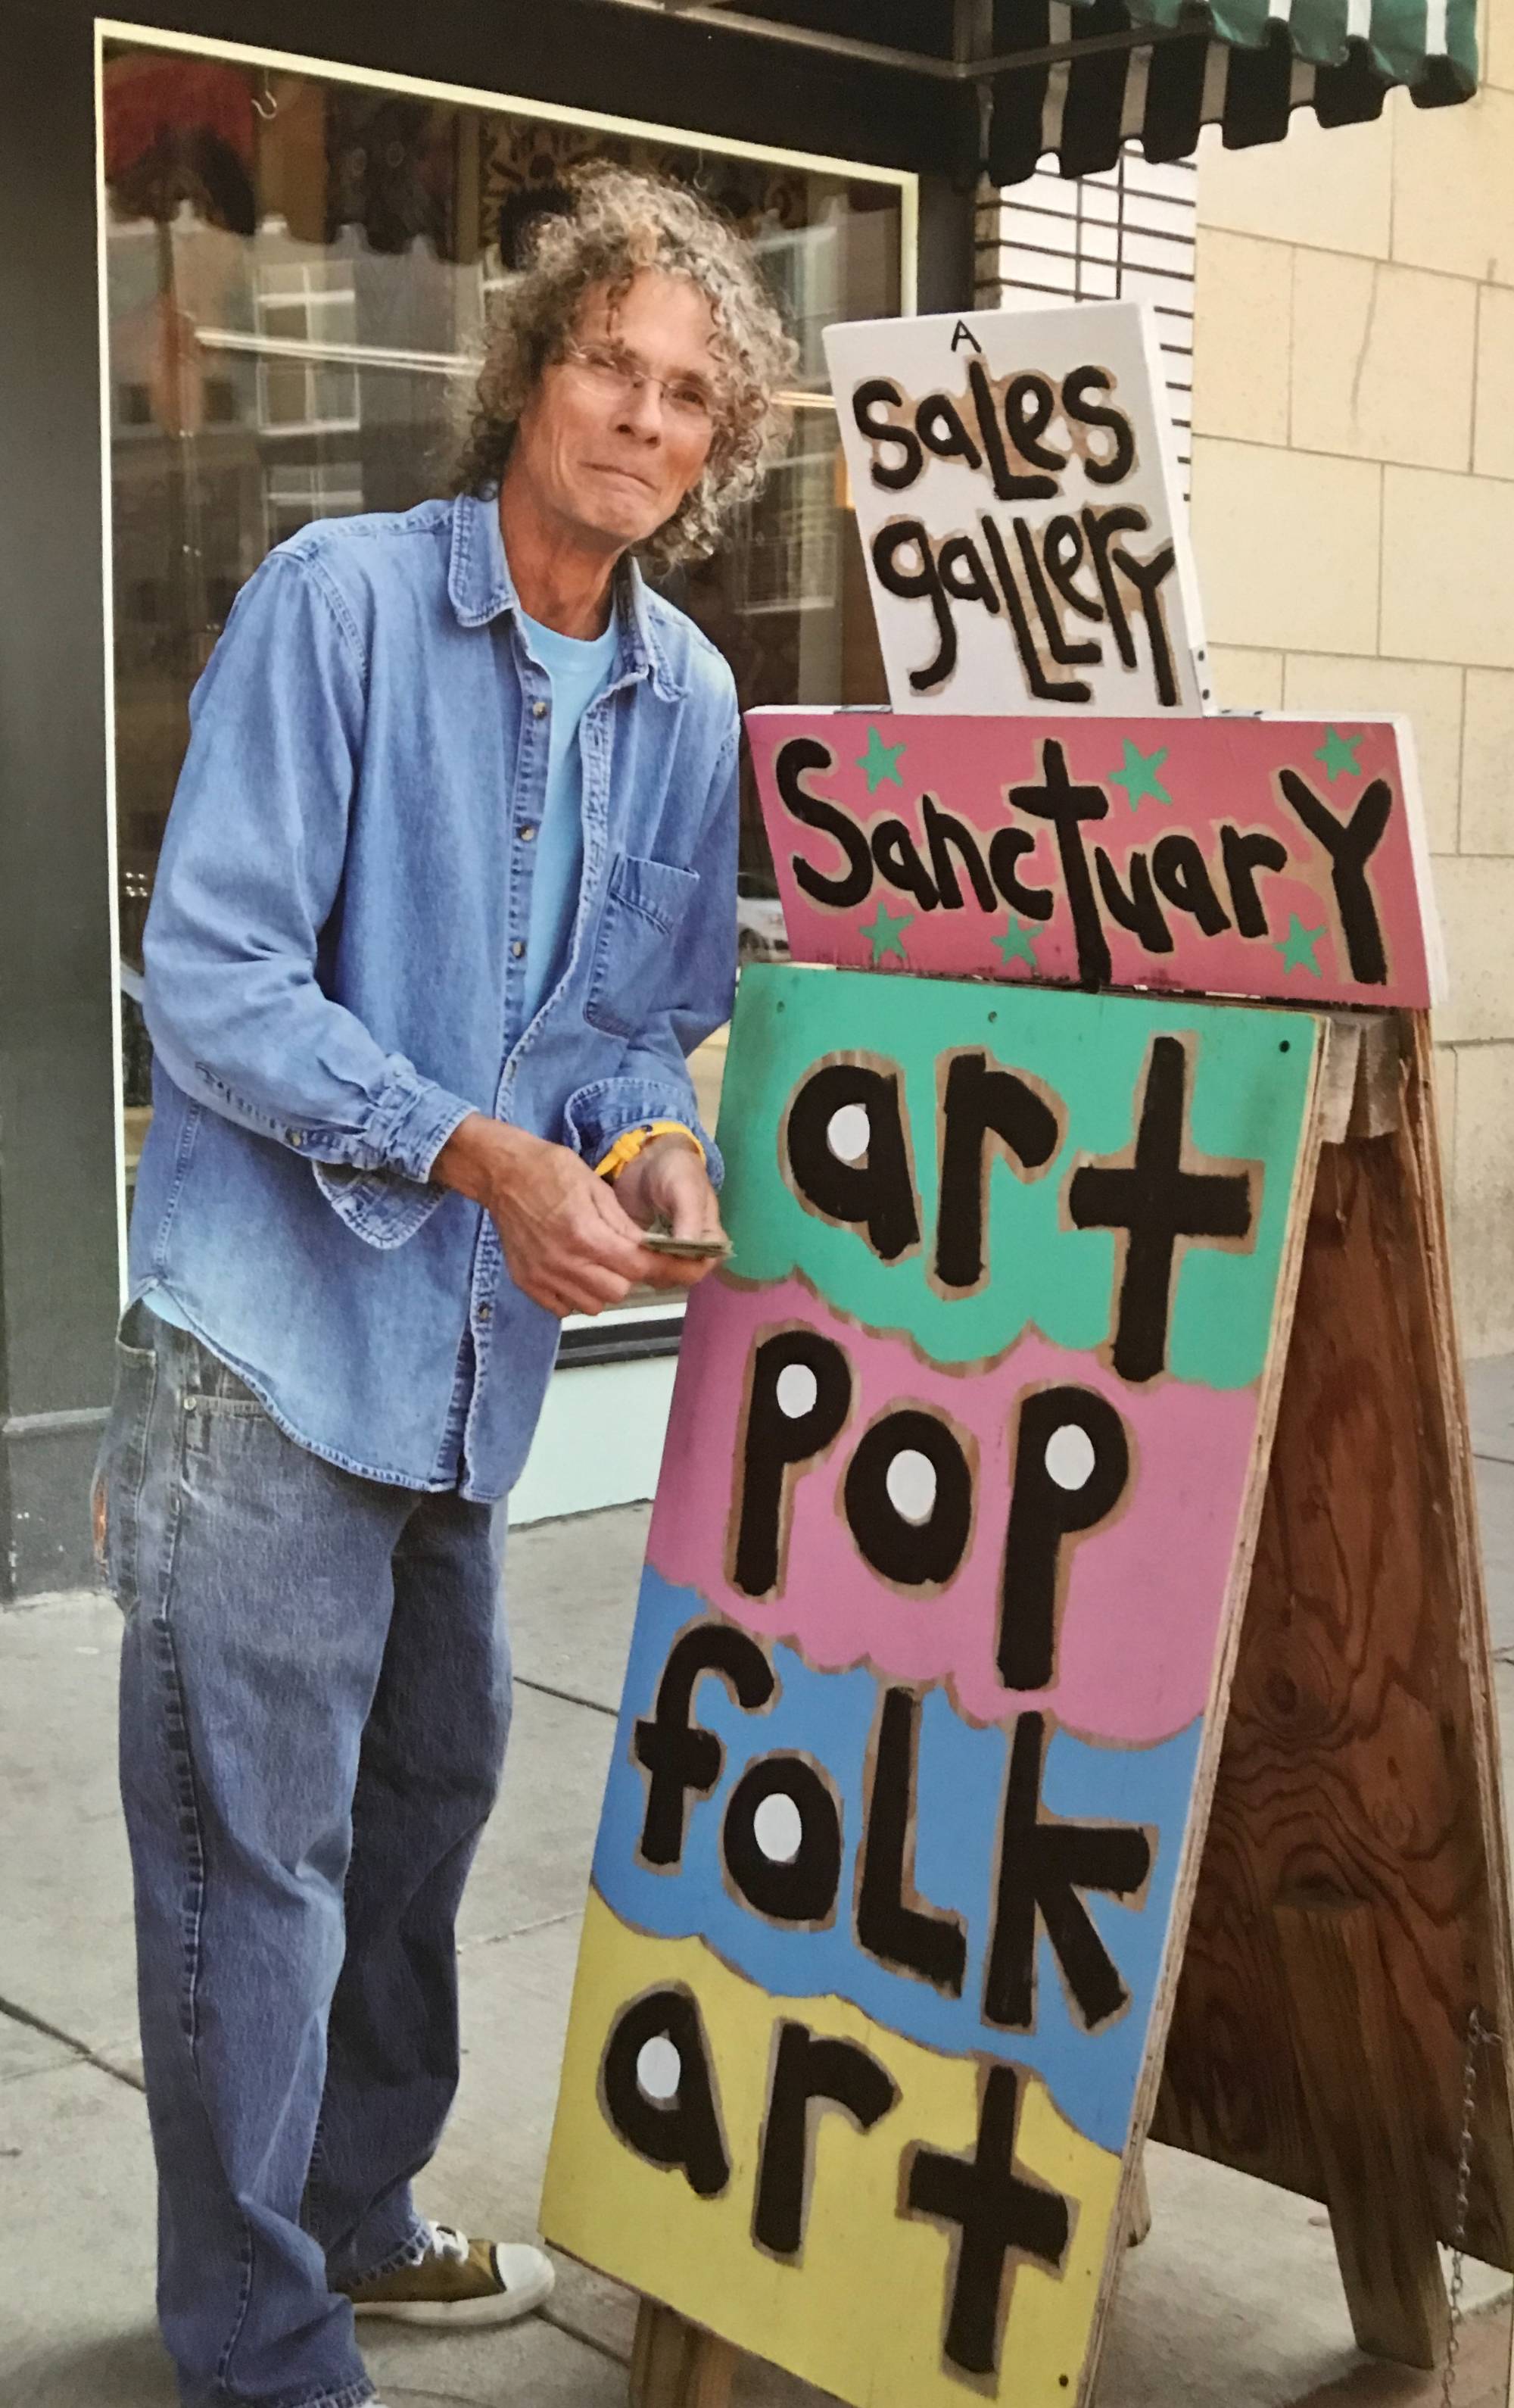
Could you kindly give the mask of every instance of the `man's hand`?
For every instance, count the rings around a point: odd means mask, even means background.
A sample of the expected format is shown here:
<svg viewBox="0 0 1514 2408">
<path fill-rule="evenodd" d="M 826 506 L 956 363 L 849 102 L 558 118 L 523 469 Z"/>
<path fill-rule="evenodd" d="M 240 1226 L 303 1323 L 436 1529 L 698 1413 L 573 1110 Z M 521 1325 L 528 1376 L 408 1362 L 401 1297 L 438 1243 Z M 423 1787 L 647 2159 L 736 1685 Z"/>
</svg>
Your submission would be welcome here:
<svg viewBox="0 0 1514 2408">
<path fill-rule="evenodd" d="M 692 1267 L 671 1264 L 641 1246 L 638 1228 L 608 1184 L 569 1150 L 479 1114 L 470 1114 L 448 1141 L 433 1165 L 432 1179 L 481 1203 L 495 1224 L 510 1277 L 522 1293 L 561 1318 L 571 1312 L 593 1314 L 623 1301 L 634 1283 L 684 1287 L 688 1279 L 667 1275 Z M 702 1179 L 703 1168 L 690 1149 L 682 1149 Z"/>
<path fill-rule="evenodd" d="M 681 1138 L 666 1135 L 653 1140 L 615 1177 L 615 1196 L 634 1223 L 649 1228 L 661 1217 L 666 1220 L 675 1238 L 706 1239 L 721 1235 L 720 1207 L 700 1151 Z M 660 1269 L 652 1283 L 662 1287 L 692 1288 L 715 1267 L 715 1258 L 692 1259 L 654 1256 Z"/>
</svg>

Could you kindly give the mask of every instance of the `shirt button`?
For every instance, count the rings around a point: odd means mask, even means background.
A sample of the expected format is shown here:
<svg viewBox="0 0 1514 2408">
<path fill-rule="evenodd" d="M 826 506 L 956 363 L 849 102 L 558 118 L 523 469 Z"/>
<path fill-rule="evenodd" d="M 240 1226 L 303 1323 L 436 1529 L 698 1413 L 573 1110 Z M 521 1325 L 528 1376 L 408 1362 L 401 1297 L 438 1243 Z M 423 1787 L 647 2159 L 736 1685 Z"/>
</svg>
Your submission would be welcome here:
<svg viewBox="0 0 1514 2408">
<path fill-rule="evenodd" d="M 493 1318 L 493 1306 L 487 1302 L 483 1302 L 478 1308 L 478 1319 L 480 1324 L 488 1324 Z"/>
<path fill-rule="evenodd" d="M 522 843 L 529 843 L 534 840 L 536 831 L 535 824 L 527 824 L 520 832 L 520 838 Z"/>
<path fill-rule="evenodd" d="M 546 700 L 538 699 L 533 703 L 532 709 L 534 717 L 539 721 L 548 715 L 549 706 Z"/>
<path fill-rule="evenodd" d="M 520 959 L 524 955 L 526 949 L 524 941 L 518 939 L 512 943 L 511 952 L 515 958 Z"/>
<path fill-rule="evenodd" d="M 303 1135 L 297 1131 L 291 1131 L 289 1139 L 292 1147 L 298 1149 L 303 1147 L 304 1141 Z"/>
</svg>

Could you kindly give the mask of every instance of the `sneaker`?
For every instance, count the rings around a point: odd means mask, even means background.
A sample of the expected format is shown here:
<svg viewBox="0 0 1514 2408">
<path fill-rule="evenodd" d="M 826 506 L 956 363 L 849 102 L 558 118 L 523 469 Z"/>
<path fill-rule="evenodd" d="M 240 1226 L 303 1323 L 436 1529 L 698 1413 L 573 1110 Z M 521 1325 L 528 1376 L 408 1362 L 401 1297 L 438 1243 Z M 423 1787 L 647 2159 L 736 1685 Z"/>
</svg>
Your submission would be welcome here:
<svg viewBox="0 0 1514 2408">
<path fill-rule="evenodd" d="M 446 2225 L 430 2225 L 426 2255 L 417 2263 L 400 2267 L 362 2284 L 336 2286 L 351 2300 L 356 2316 L 380 2316 L 415 2325 L 456 2329 L 500 2325 L 516 2320 L 543 2304 L 553 2288 L 556 2273 L 545 2253 L 534 2246 L 473 2240 Z"/>
</svg>

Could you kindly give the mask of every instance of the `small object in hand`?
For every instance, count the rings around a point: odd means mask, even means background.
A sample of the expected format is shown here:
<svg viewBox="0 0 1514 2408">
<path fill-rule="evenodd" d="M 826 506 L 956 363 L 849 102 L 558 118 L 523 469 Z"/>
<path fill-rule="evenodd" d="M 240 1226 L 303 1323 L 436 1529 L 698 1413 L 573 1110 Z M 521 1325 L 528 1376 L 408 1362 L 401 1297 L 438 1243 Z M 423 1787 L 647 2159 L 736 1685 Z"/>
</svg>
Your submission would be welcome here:
<svg viewBox="0 0 1514 2408">
<path fill-rule="evenodd" d="M 722 1260 L 731 1253 L 731 1241 L 722 1230 L 710 1236 L 695 1238 L 676 1236 L 666 1216 L 660 1214 L 649 1228 L 642 1233 L 640 1242 L 650 1251 L 674 1258 L 692 1260 Z"/>
</svg>

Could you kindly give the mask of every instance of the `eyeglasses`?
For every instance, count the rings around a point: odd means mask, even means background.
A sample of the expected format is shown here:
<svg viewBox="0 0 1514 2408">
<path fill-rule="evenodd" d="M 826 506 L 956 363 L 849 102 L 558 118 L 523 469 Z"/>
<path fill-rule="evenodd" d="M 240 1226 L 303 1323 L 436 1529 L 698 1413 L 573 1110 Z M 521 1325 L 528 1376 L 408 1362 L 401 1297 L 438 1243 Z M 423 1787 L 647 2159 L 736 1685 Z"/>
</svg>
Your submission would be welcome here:
<svg viewBox="0 0 1514 2408">
<path fill-rule="evenodd" d="M 655 386 L 674 421 L 690 431 L 708 431 L 714 424 L 717 406 L 708 388 L 696 379 L 688 376 L 658 377 L 633 351 L 606 346 L 582 346 L 570 340 L 564 344 L 564 356 L 608 400 L 623 403 L 633 400 L 643 386 Z"/>
</svg>

